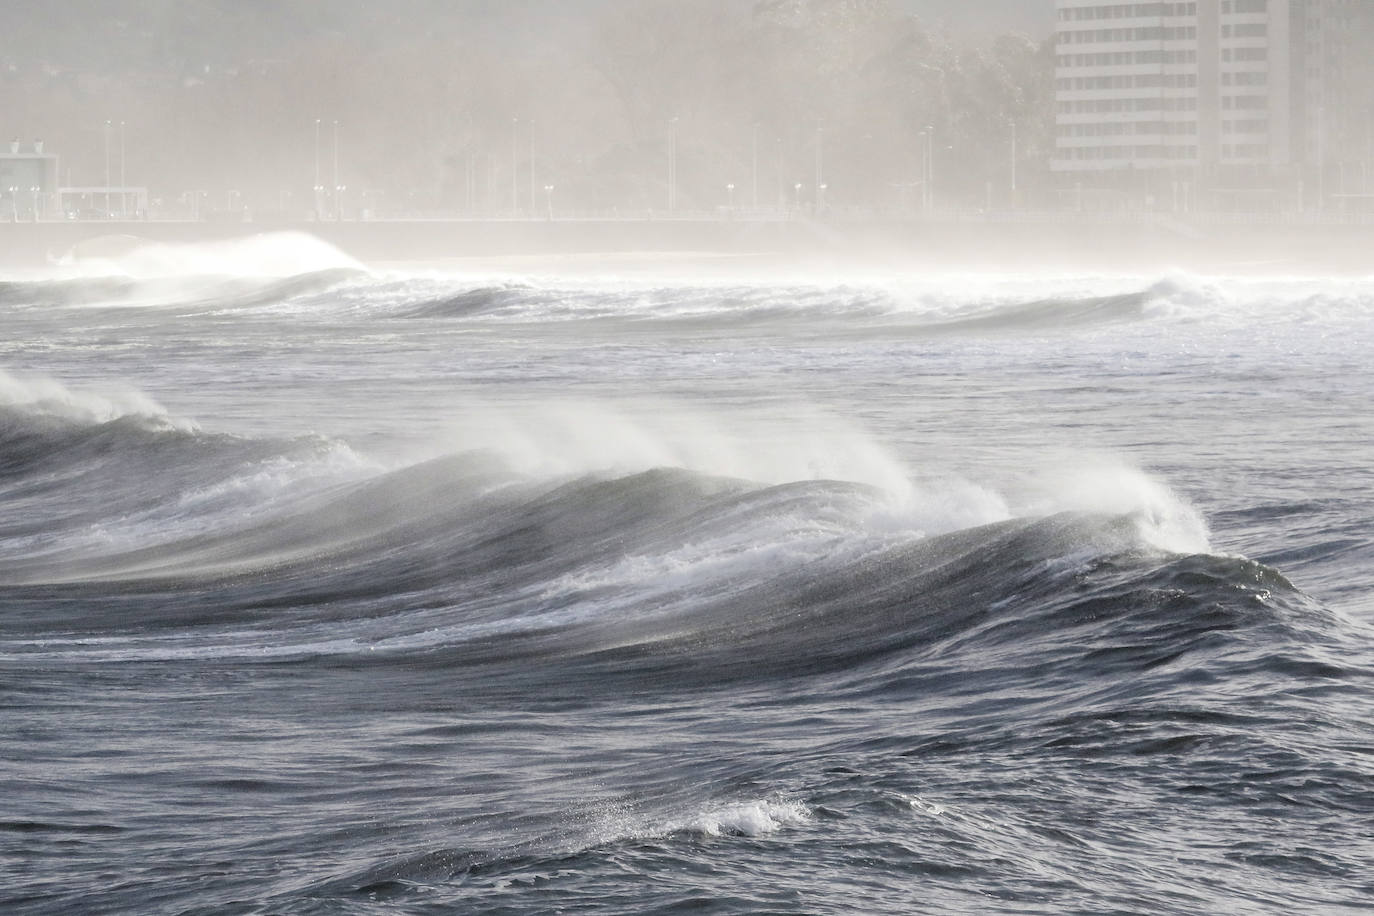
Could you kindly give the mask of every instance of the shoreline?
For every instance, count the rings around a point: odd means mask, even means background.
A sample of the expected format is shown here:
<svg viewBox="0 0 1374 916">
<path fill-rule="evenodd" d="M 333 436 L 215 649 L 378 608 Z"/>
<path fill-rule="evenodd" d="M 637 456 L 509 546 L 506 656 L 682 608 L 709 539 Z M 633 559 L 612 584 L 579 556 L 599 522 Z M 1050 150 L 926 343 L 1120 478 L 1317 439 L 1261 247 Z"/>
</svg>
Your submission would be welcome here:
<svg viewBox="0 0 1374 916">
<path fill-rule="evenodd" d="M 40 268 L 82 246 L 128 248 L 140 242 L 202 245 L 273 233 L 302 233 L 319 239 L 366 264 L 431 264 L 489 259 L 607 258 L 613 260 L 690 255 L 797 267 L 880 270 L 1009 271 L 1041 270 L 1146 273 L 1177 271 L 1250 275 L 1374 275 L 1374 225 L 1331 223 L 1294 224 L 1188 223 L 1173 219 L 1024 219 L 971 217 L 900 221 L 679 219 L 675 220 L 387 220 L 328 222 L 61 222 L 0 224 L 0 267 Z"/>
</svg>

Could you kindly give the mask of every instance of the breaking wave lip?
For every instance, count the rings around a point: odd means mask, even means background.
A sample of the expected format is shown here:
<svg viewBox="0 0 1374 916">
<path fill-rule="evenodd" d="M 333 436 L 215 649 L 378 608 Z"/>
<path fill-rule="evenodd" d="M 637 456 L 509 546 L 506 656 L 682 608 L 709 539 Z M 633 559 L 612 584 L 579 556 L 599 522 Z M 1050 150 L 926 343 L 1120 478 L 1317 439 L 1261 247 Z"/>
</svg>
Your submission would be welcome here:
<svg viewBox="0 0 1374 916">
<path fill-rule="evenodd" d="M 1063 595 L 1081 571 L 1112 557 L 1154 568 L 1209 549 L 1205 523 L 1189 504 L 1143 471 L 1102 460 L 1094 467 L 1050 462 L 1058 469 L 1013 492 L 955 478 L 910 480 L 852 427 L 809 458 L 776 462 L 770 480 L 724 474 L 740 455 L 759 460 L 746 443 L 706 442 L 694 423 L 679 423 L 702 449 L 685 466 L 663 467 L 654 460 L 675 450 L 670 438 L 651 443 L 654 427 L 594 423 L 606 439 L 640 445 L 642 467 L 592 470 L 607 452 L 592 450 L 585 465 L 526 465 L 499 451 L 460 451 L 400 468 L 371 463 L 332 441 L 240 439 L 136 422 L 158 405 L 3 376 L 11 416 L 8 478 L 0 476 L 0 497 L 56 532 L 56 541 L 25 542 L 34 532 L 0 529 L 0 580 L 16 601 L 35 589 L 87 596 L 141 594 L 135 617 L 64 619 L 71 636 L 26 643 L 17 632 L 6 646 L 17 655 L 95 662 L 238 658 L 272 661 L 366 659 L 399 664 L 507 664 L 519 656 L 612 665 L 629 658 L 762 672 L 839 665 L 924 644 L 946 629 L 959 630 L 970 606 L 1001 614 L 1024 594 Z M 188 588 L 219 595 L 213 621 L 183 596 Z M 542 454 L 551 444 L 517 435 L 511 441 Z M 14 463 L 18 440 L 32 460 Z M 35 485 L 61 472 L 62 486 Z"/>
<path fill-rule="evenodd" d="M 0 303 L 16 308 L 52 309 L 60 308 L 174 308 L 179 311 L 233 312 L 270 306 L 283 306 L 296 300 L 313 298 L 357 279 L 361 275 L 353 269 L 339 267 L 301 273 L 283 277 L 241 277 L 214 275 L 161 277 L 144 279 L 109 276 L 74 279 L 56 279 L 31 282 L 0 282 Z"/>
<path fill-rule="evenodd" d="M 572 860 L 613 850 L 624 845 L 649 842 L 691 844 L 696 851 L 730 839 L 766 840 L 811 822 L 813 814 L 804 804 L 779 793 L 765 798 L 733 802 L 697 804 L 695 811 L 657 816 L 640 812 L 633 803 L 617 801 L 594 802 L 569 812 L 563 823 L 563 831 L 498 848 L 484 849 L 438 846 L 386 860 L 287 894 L 293 898 L 303 893 L 313 897 L 404 894 L 429 885 L 462 882 L 476 887 L 486 883 L 501 888 L 524 873 L 540 873 L 567 865 Z"/>
<path fill-rule="evenodd" d="M 607 284 L 564 288 L 548 281 L 538 284 L 513 280 L 476 285 L 457 277 L 397 277 L 375 278 L 344 293 L 355 307 L 372 308 L 384 317 L 519 324 L 551 322 L 612 322 L 630 327 L 663 325 L 742 327 L 837 325 L 841 332 L 877 328 L 947 333 L 960 332 L 1032 331 L 1137 321 L 1146 317 L 1155 302 L 1178 294 L 1178 288 L 1167 279 L 1142 290 L 1101 295 L 1083 294 L 1026 300 L 1022 283 L 1012 290 L 981 289 L 971 298 L 949 292 L 889 284 L 836 283 L 808 285 L 699 285 Z"/>
<path fill-rule="evenodd" d="M 838 335 L 892 332 L 919 334 L 1037 334 L 1059 330 L 1086 330 L 1147 322 L 1249 322 L 1262 315 L 1280 321 L 1303 321 L 1309 317 L 1363 319 L 1374 311 L 1374 287 L 1367 281 L 1350 281 L 1340 296 L 1302 279 L 1251 279 L 1170 274 L 1154 277 L 1105 277 L 1073 280 L 1050 277 L 845 279 L 780 282 L 656 283 L 647 280 L 562 283 L 553 278 L 484 277 L 377 273 L 335 296 L 328 305 L 383 318 L 521 325 L 568 322 L 611 323 L 623 329 L 675 326 L 727 330 L 741 327 L 816 330 Z"/>
<path fill-rule="evenodd" d="M 36 570 L 65 568 L 74 575 L 86 564 L 124 553 L 148 552 L 161 546 L 176 553 L 176 546 L 208 533 L 252 522 L 292 503 L 285 497 L 321 489 L 377 471 L 343 442 L 310 435 L 287 439 L 256 439 L 204 432 L 194 420 L 173 415 L 137 389 L 116 383 L 76 388 L 44 376 L 19 377 L 0 370 L 0 501 L 8 510 L 0 520 L 0 576 L 14 583 Z"/>
<path fill-rule="evenodd" d="M 244 237 L 204 242 L 170 243 L 132 237 L 120 237 L 108 240 L 96 239 L 78 245 L 53 263 L 56 279 L 108 278 L 117 277 L 139 280 L 200 277 L 284 278 L 335 270 L 366 271 L 365 266 L 342 251 L 318 238 L 302 232 L 269 232 Z"/>
<path fill-rule="evenodd" d="M 61 257 L 53 260 L 46 272 L 0 280 L 0 303 L 14 308 L 177 308 L 183 310 L 241 310 L 307 299 L 368 275 L 366 266 L 320 239 L 300 232 L 273 232 L 234 239 L 186 243 L 157 242 L 131 236 L 97 238 L 78 245 Z"/>
<path fill-rule="evenodd" d="M 498 663 L 525 654 L 568 658 L 711 645 L 707 654 L 774 646 L 786 656 L 840 659 L 925 640 L 923 614 L 935 621 L 981 589 L 983 602 L 1032 587 L 1059 587 L 1096 558 L 1149 550 L 1138 519 L 1072 514 L 998 522 L 931 535 L 927 525 L 894 524 L 890 499 L 870 487 L 827 480 L 763 486 L 676 470 L 538 484 L 516 482 L 497 466 L 458 456 L 281 500 L 262 518 L 186 526 L 182 543 L 135 544 L 86 560 L 80 569 L 37 561 L 7 564 L 11 588 L 25 581 L 86 592 L 133 587 L 147 596 L 142 621 L 86 621 L 84 635 L 32 644 L 11 640 L 8 648 L 25 655 L 97 662 L 237 658 L 263 661 L 343 657 L 402 661 L 450 651 Z M 192 582 L 231 596 L 240 588 L 253 599 L 236 611 L 222 609 L 208 629 L 178 596 Z M 917 618 L 894 628 L 884 608 L 907 607 Z M 923 604 L 927 590 L 942 596 L 932 606 Z"/>
<path fill-rule="evenodd" d="M 156 401 L 130 386 L 115 384 L 100 390 L 76 390 L 55 379 L 41 376 L 16 376 L 0 368 L 0 409 L 7 409 L 35 421 L 42 418 L 79 425 L 93 425 L 106 423 L 123 418 L 139 418 L 151 425 L 193 431 L 197 428 L 193 422 L 173 417 Z"/>
</svg>

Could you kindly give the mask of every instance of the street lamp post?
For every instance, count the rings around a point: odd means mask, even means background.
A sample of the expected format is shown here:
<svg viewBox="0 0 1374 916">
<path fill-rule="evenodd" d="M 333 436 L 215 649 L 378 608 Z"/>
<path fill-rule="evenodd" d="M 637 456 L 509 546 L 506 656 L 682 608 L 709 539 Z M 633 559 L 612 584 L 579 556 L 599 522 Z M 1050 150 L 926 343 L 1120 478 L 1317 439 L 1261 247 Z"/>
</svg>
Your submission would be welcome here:
<svg viewBox="0 0 1374 916">
<path fill-rule="evenodd" d="M 677 173 L 677 154 L 676 147 L 677 139 L 676 134 L 678 118 L 674 117 L 668 120 L 669 133 L 668 140 L 668 207 L 670 213 L 675 212 L 676 208 Z"/>
<path fill-rule="evenodd" d="M 935 172 L 933 159 L 934 147 L 934 127 L 929 125 L 921 133 L 924 145 L 924 163 L 923 174 L 925 210 L 929 213 L 934 207 L 935 202 L 934 185 Z"/>
<path fill-rule="evenodd" d="M 519 118 L 512 118 L 511 149 L 511 171 L 512 203 L 511 214 L 513 218 L 518 215 L 518 136 L 517 131 Z"/>
<path fill-rule="evenodd" d="M 752 209 L 757 213 L 759 205 L 758 194 L 759 190 L 758 181 L 758 135 L 759 125 L 757 121 L 753 124 L 752 147 Z"/>
<path fill-rule="evenodd" d="M 336 221 L 342 218 L 339 212 L 340 202 L 337 192 L 342 192 L 342 187 L 339 180 L 339 121 L 334 119 L 332 123 L 333 131 L 333 184 L 336 190 L 335 206 L 336 214 Z"/>
<path fill-rule="evenodd" d="M 320 200 L 323 187 L 321 180 L 320 149 L 320 135 L 321 119 L 317 118 L 314 121 L 314 181 L 313 183 L 315 220 L 320 218 Z"/>
<path fill-rule="evenodd" d="M 1010 119 L 1011 137 L 1010 183 L 1012 198 L 1011 205 L 1015 209 L 1018 189 L 1018 144 L 1017 121 L 1013 118 Z"/>
<path fill-rule="evenodd" d="M 775 178 L 777 187 L 776 206 L 779 211 L 785 211 L 786 205 L 783 172 L 783 150 L 782 146 L 783 140 L 778 136 L 775 140 Z"/>
<path fill-rule="evenodd" d="M 121 120 L 119 124 L 119 167 L 120 189 L 120 212 L 121 218 L 127 218 L 127 203 L 125 165 L 125 122 Z"/>
<path fill-rule="evenodd" d="M 103 218 L 108 218 L 110 209 L 110 199 L 109 190 L 111 183 L 110 152 L 110 134 L 112 122 L 107 119 L 104 125 L 104 183 L 105 189 Z"/>
<path fill-rule="evenodd" d="M 824 148 L 823 139 L 823 126 L 818 124 L 816 130 L 815 169 L 815 183 L 818 188 L 822 185 L 824 180 L 823 173 L 823 152 Z"/>
</svg>

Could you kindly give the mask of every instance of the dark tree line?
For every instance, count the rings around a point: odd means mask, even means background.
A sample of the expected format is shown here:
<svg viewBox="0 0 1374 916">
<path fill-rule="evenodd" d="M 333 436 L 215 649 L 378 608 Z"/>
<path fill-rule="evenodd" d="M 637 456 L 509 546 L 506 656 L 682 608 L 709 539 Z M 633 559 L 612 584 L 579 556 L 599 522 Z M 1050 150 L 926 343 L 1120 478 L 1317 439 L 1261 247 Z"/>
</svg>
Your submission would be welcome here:
<svg viewBox="0 0 1374 916">
<path fill-rule="evenodd" d="M 159 3 L 76 3 L 55 14 L 43 4 L 20 2 L 17 27 L 0 44 L 0 77 L 7 100 L 0 127 L 23 140 L 44 136 L 75 184 L 99 184 L 119 123 L 128 178 L 170 201 L 187 191 L 205 191 L 216 200 L 231 188 L 259 208 L 305 209 L 317 185 L 347 185 L 348 200 L 380 210 L 538 211 L 554 199 L 560 209 L 706 210 L 724 207 L 814 206 L 822 183 L 830 209 L 915 207 L 929 200 L 928 176 L 940 204 L 1001 206 L 1010 200 L 1013 173 L 1023 199 L 1042 185 L 1052 137 L 1052 48 L 1038 39 L 1009 35 L 972 47 L 937 33 L 890 0 L 607 0 L 570 6 L 462 3 L 410 0 L 381 7 L 375 4 L 169 0 Z"/>
</svg>

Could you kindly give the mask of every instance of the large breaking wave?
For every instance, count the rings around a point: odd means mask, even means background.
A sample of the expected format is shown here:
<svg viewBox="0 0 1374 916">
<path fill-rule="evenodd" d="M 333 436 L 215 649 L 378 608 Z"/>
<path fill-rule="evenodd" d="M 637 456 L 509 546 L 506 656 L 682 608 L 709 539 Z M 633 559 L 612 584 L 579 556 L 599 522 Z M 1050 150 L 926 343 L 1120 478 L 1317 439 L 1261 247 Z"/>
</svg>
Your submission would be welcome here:
<svg viewBox="0 0 1374 916">
<path fill-rule="evenodd" d="M 5 652 L 39 659 L 96 662 L 231 658 L 484 668 L 496 681 L 550 665 L 612 685 L 620 676 L 676 683 L 865 670 L 953 653 L 1022 658 L 1037 641 L 1069 663 L 1162 665 L 1213 631 L 1283 622 L 1312 605 L 1273 568 L 1209 553 L 1205 527 L 1189 505 L 1137 469 L 1105 465 L 1042 475 L 1016 492 L 945 481 L 863 482 L 813 474 L 768 481 L 652 464 L 653 449 L 637 457 L 643 468 L 535 468 L 492 446 L 395 466 L 364 460 L 342 443 L 317 438 L 249 439 L 204 432 L 132 394 L 122 403 L 48 382 L 6 378 L 0 457 L 0 497 L 14 510 L 0 532 L 0 582 L 17 621 Z"/>
</svg>

